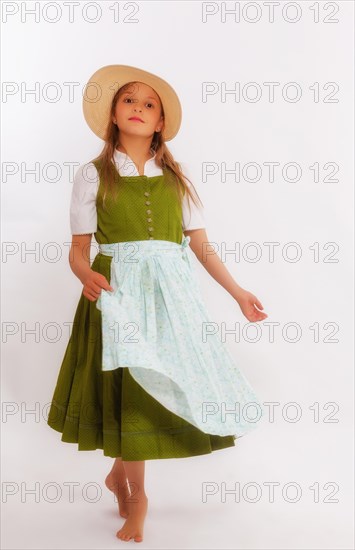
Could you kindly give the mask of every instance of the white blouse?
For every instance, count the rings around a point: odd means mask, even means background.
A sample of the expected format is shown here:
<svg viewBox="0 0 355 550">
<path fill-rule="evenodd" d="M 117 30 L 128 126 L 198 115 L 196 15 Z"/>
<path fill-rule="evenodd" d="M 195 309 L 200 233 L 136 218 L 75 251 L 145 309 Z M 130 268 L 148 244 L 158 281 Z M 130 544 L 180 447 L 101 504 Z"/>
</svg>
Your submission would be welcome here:
<svg viewBox="0 0 355 550">
<path fill-rule="evenodd" d="M 90 162 L 80 166 L 75 174 L 71 197 L 70 210 L 70 226 L 72 235 L 95 233 L 97 230 L 97 221 L 96 198 L 99 186 L 99 178 L 97 170 L 94 163 Z M 185 194 L 182 204 L 182 208 L 183 222 L 182 227 L 183 231 L 192 229 L 205 228 L 204 209 L 195 205 L 192 200 L 190 202 L 191 214 L 189 208 L 187 195 Z M 134 176 L 139 175 L 137 168 L 129 156 L 115 149 L 113 159 L 118 170 L 121 176 Z M 147 160 L 144 167 L 144 175 L 151 177 L 162 175 L 163 171 L 155 162 L 156 153 L 154 156 Z M 186 182 L 189 187 L 191 187 L 190 183 Z"/>
</svg>

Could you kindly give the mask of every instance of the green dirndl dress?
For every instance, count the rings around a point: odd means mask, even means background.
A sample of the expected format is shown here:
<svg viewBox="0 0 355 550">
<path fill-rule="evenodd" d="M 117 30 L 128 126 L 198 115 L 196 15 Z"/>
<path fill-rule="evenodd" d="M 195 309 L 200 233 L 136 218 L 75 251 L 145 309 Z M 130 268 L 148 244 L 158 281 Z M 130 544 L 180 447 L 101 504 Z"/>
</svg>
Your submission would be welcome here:
<svg viewBox="0 0 355 550">
<path fill-rule="evenodd" d="M 102 449 L 105 456 L 120 457 L 126 461 L 189 457 L 208 453 L 235 445 L 236 435 L 218 435 L 206 433 L 164 406 L 141 386 L 132 376 L 128 368 L 116 368 L 112 370 L 103 370 L 103 348 L 102 315 L 98 304 L 81 295 L 75 313 L 72 332 L 62 362 L 49 411 L 47 422 L 50 427 L 62 434 L 61 442 L 77 443 L 79 451 Z M 107 196 L 105 210 L 97 201 L 97 230 L 95 234 L 96 241 L 104 246 L 113 243 L 124 243 L 130 241 L 161 240 L 180 244 L 183 238 L 182 223 L 182 207 L 172 183 L 170 170 L 163 169 L 163 176 L 122 176 L 118 199 Z M 99 252 L 94 258 L 91 268 L 105 276 L 111 285 L 112 265 L 113 257 Z M 100 179 L 97 197 L 103 196 L 103 183 Z M 99 161 L 94 161 L 95 166 L 99 170 Z"/>
</svg>

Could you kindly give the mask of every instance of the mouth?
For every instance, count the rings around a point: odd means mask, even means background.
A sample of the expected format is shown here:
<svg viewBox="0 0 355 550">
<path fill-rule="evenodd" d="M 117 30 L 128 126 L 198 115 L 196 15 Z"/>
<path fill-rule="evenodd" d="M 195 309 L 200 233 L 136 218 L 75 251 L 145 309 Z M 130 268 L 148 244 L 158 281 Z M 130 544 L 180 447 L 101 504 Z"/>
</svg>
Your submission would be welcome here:
<svg viewBox="0 0 355 550">
<path fill-rule="evenodd" d="M 143 122 L 143 120 L 138 117 L 130 117 L 129 120 L 138 121 Z"/>
</svg>

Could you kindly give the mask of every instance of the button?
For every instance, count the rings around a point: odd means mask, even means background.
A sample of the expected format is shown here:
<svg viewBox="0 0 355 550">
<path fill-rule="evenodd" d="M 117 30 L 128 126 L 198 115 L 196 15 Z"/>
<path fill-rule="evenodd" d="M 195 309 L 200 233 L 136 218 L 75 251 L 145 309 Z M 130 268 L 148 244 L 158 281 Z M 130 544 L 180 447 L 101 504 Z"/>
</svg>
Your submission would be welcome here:
<svg viewBox="0 0 355 550">
<path fill-rule="evenodd" d="M 144 194 L 145 196 L 149 196 L 151 194 L 149 192 L 145 192 Z"/>
<path fill-rule="evenodd" d="M 146 209 L 146 213 L 149 214 L 152 212 L 152 211 L 148 209 L 147 211 Z"/>
<path fill-rule="evenodd" d="M 149 222 L 152 222 L 152 218 L 147 218 L 148 223 Z"/>
<path fill-rule="evenodd" d="M 152 231 L 155 229 L 152 227 L 148 227 L 148 231 Z"/>
<path fill-rule="evenodd" d="M 145 203 L 146 205 L 150 205 L 152 203 L 150 201 L 146 201 Z"/>
</svg>

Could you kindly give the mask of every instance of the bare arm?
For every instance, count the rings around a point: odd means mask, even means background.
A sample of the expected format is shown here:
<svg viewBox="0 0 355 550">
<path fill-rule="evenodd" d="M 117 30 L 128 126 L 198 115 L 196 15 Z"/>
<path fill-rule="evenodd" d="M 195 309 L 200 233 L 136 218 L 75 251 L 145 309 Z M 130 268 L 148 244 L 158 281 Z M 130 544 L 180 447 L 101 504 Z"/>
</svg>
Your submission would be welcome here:
<svg viewBox="0 0 355 550">
<path fill-rule="evenodd" d="M 87 234 L 83 235 L 73 235 L 71 248 L 69 254 L 69 261 L 72 272 L 80 279 L 84 287 L 83 290 L 83 295 L 91 301 L 96 301 L 100 294 L 103 287 L 106 290 L 113 290 L 105 277 L 101 274 L 92 270 L 90 264 L 90 247 L 92 238 L 92 234 Z"/>
<path fill-rule="evenodd" d="M 72 241 L 71 248 L 69 254 L 69 261 L 71 269 L 75 275 L 76 275 L 84 285 L 86 279 L 91 272 L 90 261 L 90 247 L 92 238 L 92 234 L 86 234 L 84 235 L 72 235 Z"/>
<path fill-rule="evenodd" d="M 190 236 L 190 247 L 200 262 L 207 271 L 238 303 L 244 315 L 251 321 L 260 321 L 266 318 L 268 315 L 260 311 L 256 308 L 263 309 L 261 302 L 252 294 L 238 285 L 221 260 L 208 240 L 206 230 L 204 229 L 197 229 L 184 231 L 184 234 Z"/>
<path fill-rule="evenodd" d="M 205 229 L 196 229 L 188 231 L 184 233 L 190 236 L 190 247 L 202 265 L 208 272 L 225 290 L 231 294 L 234 299 L 238 300 L 244 290 L 238 285 L 229 272 L 215 251 L 213 246 L 209 243 L 207 234 Z"/>
</svg>

